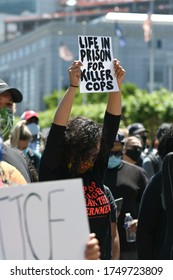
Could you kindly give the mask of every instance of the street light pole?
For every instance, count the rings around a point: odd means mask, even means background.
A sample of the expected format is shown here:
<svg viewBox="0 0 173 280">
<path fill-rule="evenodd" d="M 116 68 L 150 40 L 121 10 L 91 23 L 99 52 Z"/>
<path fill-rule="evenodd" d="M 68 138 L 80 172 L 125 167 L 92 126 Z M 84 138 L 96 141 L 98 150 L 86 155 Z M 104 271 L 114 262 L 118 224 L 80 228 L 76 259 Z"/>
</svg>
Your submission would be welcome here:
<svg viewBox="0 0 173 280">
<path fill-rule="evenodd" d="M 57 70 L 58 74 L 57 81 L 58 85 L 57 86 L 57 95 L 58 93 L 57 100 L 58 105 L 59 103 L 61 98 L 62 88 L 62 58 L 60 56 L 60 51 L 61 39 L 60 41 L 62 34 L 63 36 L 63 31 L 59 30 L 58 33 L 58 51 L 57 49 L 58 53 L 58 63 Z"/>
<path fill-rule="evenodd" d="M 68 0 L 66 3 L 67 6 L 71 8 L 70 9 L 72 16 L 71 22 L 74 23 L 76 22 L 75 9 L 76 3 L 77 5 L 77 0 Z"/>
<path fill-rule="evenodd" d="M 150 28 L 151 32 L 151 36 L 149 44 L 150 48 L 149 61 L 149 92 L 151 93 L 153 91 L 154 87 L 154 38 L 153 31 L 152 16 L 154 9 L 154 0 L 150 0 L 150 9 L 151 23 Z"/>
</svg>

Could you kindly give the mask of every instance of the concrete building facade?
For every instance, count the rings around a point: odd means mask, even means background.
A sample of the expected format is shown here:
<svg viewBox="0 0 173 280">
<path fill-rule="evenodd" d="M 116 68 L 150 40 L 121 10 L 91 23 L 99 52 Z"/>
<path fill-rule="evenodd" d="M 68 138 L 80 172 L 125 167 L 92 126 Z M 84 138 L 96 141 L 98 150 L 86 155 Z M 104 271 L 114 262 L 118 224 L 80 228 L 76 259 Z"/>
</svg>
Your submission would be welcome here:
<svg viewBox="0 0 173 280">
<path fill-rule="evenodd" d="M 15 15 L 19 15 L 24 12 L 27 11 L 31 13 L 35 13 L 40 14 L 47 12 L 45 13 L 51 13 L 56 11 L 58 7 L 58 1 L 56 0 L 0 0 L 0 9 L 1 13 L 6 13 Z"/>
<path fill-rule="evenodd" d="M 39 111 L 46 109 L 43 100 L 45 95 L 50 95 L 52 91 L 67 86 L 69 83 L 67 70 L 71 62 L 63 61 L 58 54 L 59 47 L 63 42 L 73 53 L 74 59 L 78 59 L 78 35 L 112 36 L 114 56 L 118 58 L 127 71 L 125 82 L 135 83 L 140 88 L 149 90 L 150 50 L 147 43 L 144 42 L 142 23 L 137 22 L 131 24 L 124 22 L 119 23 L 123 31 L 126 42 L 125 47 L 120 47 L 118 38 L 115 35 L 115 22 L 106 22 L 105 20 L 98 23 L 87 23 L 83 25 L 77 22 L 72 24 L 62 21 L 52 21 L 26 34 L 0 45 L 0 78 L 3 79 L 12 86 L 19 88 L 23 92 L 24 98 L 22 103 L 17 105 L 17 111 L 19 114 L 28 109 Z M 173 27 L 173 22 L 165 23 L 161 22 L 153 24 L 154 42 L 154 88 L 164 87 L 173 91 Z"/>
</svg>

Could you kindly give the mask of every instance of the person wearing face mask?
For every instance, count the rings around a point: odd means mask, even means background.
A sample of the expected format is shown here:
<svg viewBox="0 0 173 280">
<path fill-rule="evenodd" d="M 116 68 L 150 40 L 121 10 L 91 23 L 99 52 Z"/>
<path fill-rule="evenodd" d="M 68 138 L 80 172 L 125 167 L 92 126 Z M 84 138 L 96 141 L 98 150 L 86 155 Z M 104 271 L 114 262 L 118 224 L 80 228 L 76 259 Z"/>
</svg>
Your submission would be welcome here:
<svg viewBox="0 0 173 280">
<path fill-rule="evenodd" d="M 44 138 L 41 132 L 40 133 L 39 118 L 38 113 L 32 110 L 28 110 L 23 113 L 20 118 L 21 120 L 25 120 L 26 121 L 26 125 L 30 131 L 32 136 L 31 140 L 29 144 L 29 147 L 34 151 L 40 154 L 40 156 L 43 152 L 44 148 Z"/>
<path fill-rule="evenodd" d="M 144 157 L 143 161 L 142 166 L 145 170 L 148 175 L 148 178 L 150 178 L 161 170 L 162 166 L 162 160 L 158 152 L 158 147 L 161 139 L 167 130 L 170 128 L 171 124 L 169 123 L 162 123 L 158 128 L 154 137 L 152 141 L 147 155 Z"/>
<path fill-rule="evenodd" d="M 14 105 L 15 103 L 19 103 L 22 101 L 23 97 L 21 92 L 17 89 L 13 87 L 10 87 L 4 80 L 0 79 L 0 133 L 2 137 L 3 142 L 2 144 L 2 160 L 13 166 L 22 174 L 26 181 L 28 183 L 32 181 L 31 175 L 28 168 L 27 163 L 24 156 L 23 157 L 22 152 L 21 152 L 14 148 L 12 148 L 8 145 L 4 143 L 4 142 L 8 137 L 13 125 L 13 113 Z"/>
<path fill-rule="evenodd" d="M 133 164 L 138 165 L 139 160 L 141 156 L 142 150 L 142 144 L 141 139 L 137 136 L 129 136 L 131 137 L 126 137 L 124 141 L 123 154 L 123 159 Z"/>
<path fill-rule="evenodd" d="M 10 143 L 11 147 L 14 147 L 22 151 L 27 158 L 28 166 L 29 164 L 30 172 L 32 173 L 33 181 L 36 182 L 38 181 L 38 174 L 41 156 L 41 155 L 34 150 L 32 150 L 29 146 L 29 144 L 32 138 L 32 135 L 28 127 L 27 126 L 25 121 L 19 121 L 13 128 L 11 132 Z"/>
<path fill-rule="evenodd" d="M 8 145 L 3 143 L 3 139 L 0 138 L 0 180 L 0 187 L 12 185 L 11 180 L 13 184 L 26 184 L 33 181 L 28 168 L 27 162 L 24 157 L 22 151 L 20 151 L 16 148 L 12 148 Z M 18 103 L 22 101 L 22 94 L 18 89 L 9 87 L 7 83 L 0 79 L 0 113 L 3 112 L 0 115 L 0 132 L 3 137 L 6 135 L 7 128 L 10 129 L 12 128 L 13 122 L 10 122 L 10 120 L 14 119 L 10 117 L 12 114 L 13 117 L 13 107 L 14 103 Z M 85 259 L 90 260 L 98 260 L 100 257 L 100 246 L 95 234 L 90 232 L 89 236 L 88 241 L 85 247 Z M 8 114 L 10 111 L 10 116 Z"/>
<path fill-rule="evenodd" d="M 142 167 L 144 157 L 145 157 L 148 152 L 149 147 L 148 147 L 147 143 L 147 139 L 148 131 L 144 126 L 142 123 L 136 122 L 138 123 L 132 123 L 132 124 L 128 126 L 129 136 L 136 136 L 140 138 L 142 143 L 142 151 L 140 156 L 137 162 L 136 161 L 136 165 L 138 165 Z"/>
<path fill-rule="evenodd" d="M 124 140 L 124 136 L 121 134 L 119 132 L 115 140 L 113 148 L 112 148 L 108 163 L 108 167 L 105 176 L 104 180 L 104 184 L 109 187 L 113 195 L 114 199 L 121 197 L 123 198 L 123 202 L 122 207 L 120 214 L 118 218 L 118 229 L 120 241 L 120 259 L 137 259 L 136 246 L 136 242 L 128 243 L 126 240 L 126 233 L 124 227 L 124 221 L 125 213 L 130 212 L 133 218 L 133 219 L 137 219 L 139 206 L 143 192 L 147 184 L 148 180 L 147 175 L 143 169 L 138 166 L 128 162 L 122 159 L 123 155 Z"/>
</svg>

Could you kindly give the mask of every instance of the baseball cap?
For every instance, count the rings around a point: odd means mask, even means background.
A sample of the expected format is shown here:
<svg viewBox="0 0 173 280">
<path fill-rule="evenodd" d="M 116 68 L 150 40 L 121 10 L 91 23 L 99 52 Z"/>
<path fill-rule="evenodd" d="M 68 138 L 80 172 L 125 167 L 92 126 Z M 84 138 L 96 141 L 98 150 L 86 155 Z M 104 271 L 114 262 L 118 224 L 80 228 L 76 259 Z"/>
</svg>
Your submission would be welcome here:
<svg viewBox="0 0 173 280">
<path fill-rule="evenodd" d="M 38 113 L 32 110 L 28 110 L 30 111 L 26 111 L 21 115 L 20 119 L 21 117 L 21 120 L 26 120 L 26 121 L 33 117 L 37 117 L 35 118 L 39 119 L 38 114 Z"/>
<path fill-rule="evenodd" d="M 0 79 L 0 94 L 1 94 L 7 91 L 10 92 L 11 95 L 14 103 L 19 103 L 21 102 L 23 98 L 22 94 L 18 89 L 9 87 L 9 85 L 4 81 Z"/>
<path fill-rule="evenodd" d="M 139 123 L 134 123 L 128 126 L 129 133 L 129 136 L 136 135 L 142 132 L 148 132 L 144 126 L 143 124 Z"/>
<path fill-rule="evenodd" d="M 125 146 L 124 144 L 125 149 L 129 149 L 130 147 L 130 150 L 133 146 L 137 147 L 142 148 L 142 143 L 140 139 L 140 138 L 137 137 L 139 136 L 130 136 L 126 138 L 124 142 Z"/>
</svg>

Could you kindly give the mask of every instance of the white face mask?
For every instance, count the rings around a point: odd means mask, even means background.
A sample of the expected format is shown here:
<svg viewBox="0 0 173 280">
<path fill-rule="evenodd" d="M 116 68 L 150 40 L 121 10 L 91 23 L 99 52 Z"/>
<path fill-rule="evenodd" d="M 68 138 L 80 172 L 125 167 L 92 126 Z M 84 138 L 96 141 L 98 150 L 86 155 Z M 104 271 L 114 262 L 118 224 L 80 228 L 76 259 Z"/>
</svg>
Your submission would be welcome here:
<svg viewBox="0 0 173 280">
<path fill-rule="evenodd" d="M 113 155 L 109 157 L 108 164 L 108 168 L 111 169 L 112 169 L 119 166 L 121 163 L 121 156 L 117 156 Z"/>
<path fill-rule="evenodd" d="M 30 131 L 32 135 L 38 135 L 39 131 L 39 125 L 33 122 L 28 124 L 27 125 L 27 126 Z"/>
<path fill-rule="evenodd" d="M 39 151 L 38 143 L 39 141 L 38 142 L 39 137 L 39 133 L 40 129 L 39 125 L 33 122 L 28 124 L 27 125 L 27 126 L 30 131 L 32 135 L 32 139 L 28 146 L 33 150 L 36 151 L 40 152 Z"/>
</svg>

